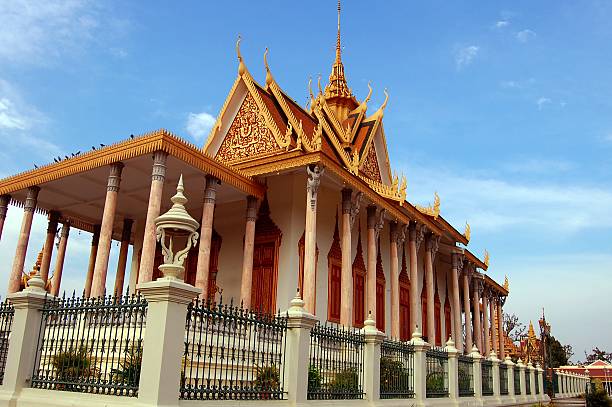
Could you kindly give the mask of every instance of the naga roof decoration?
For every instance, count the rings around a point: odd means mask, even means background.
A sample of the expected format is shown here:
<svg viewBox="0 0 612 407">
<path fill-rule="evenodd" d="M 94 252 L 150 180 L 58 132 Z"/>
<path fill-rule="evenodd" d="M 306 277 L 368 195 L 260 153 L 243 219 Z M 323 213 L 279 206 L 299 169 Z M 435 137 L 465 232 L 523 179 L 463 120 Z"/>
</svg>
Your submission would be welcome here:
<svg viewBox="0 0 612 407">
<path fill-rule="evenodd" d="M 436 191 L 434 198 L 434 203 L 426 207 L 420 206 L 421 205 L 416 205 L 417 209 L 424 214 L 431 216 L 435 219 L 437 219 L 440 213 L 440 200 L 439 196 Z"/>
<path fill-rule="evenodd" d="M 469 241 L 471 237 L 471 229 L 469 223 L 466 222 L 465 228 L 464 231 L 463 236 Z"/>
</svg>

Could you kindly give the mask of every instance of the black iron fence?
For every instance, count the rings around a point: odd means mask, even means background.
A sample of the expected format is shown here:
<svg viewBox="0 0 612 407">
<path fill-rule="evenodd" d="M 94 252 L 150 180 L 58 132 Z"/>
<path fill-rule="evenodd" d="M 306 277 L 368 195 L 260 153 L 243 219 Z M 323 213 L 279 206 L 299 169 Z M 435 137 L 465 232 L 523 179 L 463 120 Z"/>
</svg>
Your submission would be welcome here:
<svg viewBox="0 0 612 407">
<path fill-rule="evenodd" d="M 384 340 L 381 345 L 380 370 L 380 399 L 387 399 L 410 398 L 414 397 L 414 350 L 413 346 L 407 343 L 388 340 Z"/>
<path fill-rule="evenodd" d="M 311 329 L 310 346 L 310 362 L 308 374 L 308 389 L 307 396 L 309 400 L 318 399 L 328 400 L 335 399 L 363 399 L 363 376 L 364 348 L 365 342 L 364 335 L 357 330 L 341 327 L 317 324 Z"/>
<path fill-rule="evenodd" d="M 525 375 L 525 379 L 526 395 L 530 395 L 531 393 L 531 380 L 530 375 L 531 377 L 530 371 L 531 370 L 527 369 Z"/>
<path fill-rule="evenodd" d="M 459 397 L 470 397 L 474 396 L 473 364 L 473 358 L 469 356 L 465 355 L 458 355 L 458 379 Z"/>
<path fill-rule="evenodd" d="M 284 380 L 287 321 L 286 315 L 274 315 L 252 311 L 231 304 L 215 303 L 207 303 L 196 300 L 188 306 L 186 321 L 184 351 L 179 395 L 181 399 L 196 400 L 275 400 L 285 399 Z"/>
<path fill-rule="evenodd" d="M 514 378 L 513 377 L 514 383 L 514 393 L 515 395 L 519 395 L 521 394 L 520 377 L 520 370 L 516 364 L 513 370 L 513 374 Z"/>
<path fill-rule="evenodd" d="M 11 332 L 13 318 L 14 316 L 14 307 L 6 300 L 0 304 L 0 384 L 4 383 L 3 382 L 4 375 L 9 344 L 9 336 Z"/>
<path fill-rule="evenodd" d="M 508 372 L 508 366 L 503 362 L 501 362 L 499 366 L 499 371 L 500 391 L 500 395 L 508 395 L 509 393 Z"/>
<path fill-rule="evenodd" d="M 147 304 L 145 299 L 137 295 L 116 297 L 80 298 L 73 296 L 69 298 L 61 298 L 49 297 L 44 303 L 31 384 L 33 388 L 128 396 L 137 396 L 138 392 L 143 348 L 142 341 L 146 320 Z"/>
<path fill-rule="evenodd" d="M 493 365 L 492 361 L 483 359 L 481 363 L 481 372 L 482 396 L 488 396 L 493 395 Z"/>
<path fill-rule="evenodd" d="M 426 351 L 426 397 L 431 398 L 448 397 L 448 356 L 447 352 L 439 348 L 433 348 Z"/>
</svg>

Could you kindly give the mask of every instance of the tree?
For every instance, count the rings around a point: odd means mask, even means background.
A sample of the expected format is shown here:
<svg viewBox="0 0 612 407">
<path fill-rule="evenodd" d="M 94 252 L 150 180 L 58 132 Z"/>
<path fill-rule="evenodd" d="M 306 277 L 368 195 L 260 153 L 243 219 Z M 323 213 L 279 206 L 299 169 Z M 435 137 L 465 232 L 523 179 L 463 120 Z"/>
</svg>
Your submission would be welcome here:
<svg viewBox="0 0 612 407">
<path fill-rule="evenodd" d="M 569 363 L 569 361 L 574 354 L 573 348 L 571 345 L 567 344 L 568 345 L 563 345 L 563 349 L 567 359 Z"/>
<path fill-rule="evenodd" d="M 505 333 L 513 342 L 517 342 L 521 340 L 524 336 L 526 332 L 526 326 L 520 322 L 518 317 L 514 314 L 509 314 L 503 313 L 503 328 Z"/>
<path fill-rule="evenodd" d="M 601 350 L 597 347 L 594 347 L 589 355 L 585 352 L 586 360 L 586 364 L 589 364 L 594 362 L 598 360 L 606 361 L 607 362 L 612 363 L 612 352 L 607 352 L 603 350 Z"/>
<path fill-rule="evenodd" d="M 573 349 L 572 351 L 571 345 L 567 345 L 563 346 L 552 334 L 549 338 L 549 363 L 550 367 L 555 368 L 568 365 L 569 359 L 570 356 L 566 353 L 569 347 L 570 352 L 573 354 Z"/>
</svg>

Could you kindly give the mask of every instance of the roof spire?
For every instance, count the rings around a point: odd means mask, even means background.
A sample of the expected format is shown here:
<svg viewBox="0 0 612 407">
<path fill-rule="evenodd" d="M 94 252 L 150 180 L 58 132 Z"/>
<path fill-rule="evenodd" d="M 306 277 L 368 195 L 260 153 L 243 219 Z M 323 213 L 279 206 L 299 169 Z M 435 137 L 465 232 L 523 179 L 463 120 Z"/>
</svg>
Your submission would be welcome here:
<svg viewBox="0 0 612 407">
<path fill-rule="evenodd" d="M 349 111 L 353 110 L 358 104 L 347 84 L 345 77 L 343 64 L 341 58 L 341 40 L 340 21 L 341 5 L 340 0 L 338 0 L 337 11 L 337 29 L 336 56 L 329 78 L 329 82 L 325 88 L 324 97 L 334 109 L 337 117 L 341 120 L 345 119 Z"/>
<path fill-rule="evenodd" d="M 341 35 L 340 26 L 341 4 L 341 0 L 338 0 L 337 5 L 337 34 L 336 55 L 336 63 L 340 63 L 341 59 Z"/>
</svg>

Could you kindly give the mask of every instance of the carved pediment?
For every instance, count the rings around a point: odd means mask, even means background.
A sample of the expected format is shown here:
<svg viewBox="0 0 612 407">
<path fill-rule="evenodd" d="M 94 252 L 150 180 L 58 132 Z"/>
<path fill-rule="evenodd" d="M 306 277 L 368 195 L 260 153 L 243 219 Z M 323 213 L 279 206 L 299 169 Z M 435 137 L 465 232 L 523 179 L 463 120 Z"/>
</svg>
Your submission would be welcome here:
<svg viewBox="0 0 612 407">
<path fill-rule="evenodd" d="M 382 179 L 376 150 L 375 145 L 371 145 L 360 169 L 361 173 L 372 180 L 382 183 Z"/>
<path fill-rule="evenodd" d="M 215 157 L 223 162 L 231 162 L 239 160 L 251 159 L 258 156 L 268 155 L 282 150 L 276 141 L 271 130 L 267 127 L 266 122 L 261 113 L 252 95 L 247 93 Z"/>
</svg>

